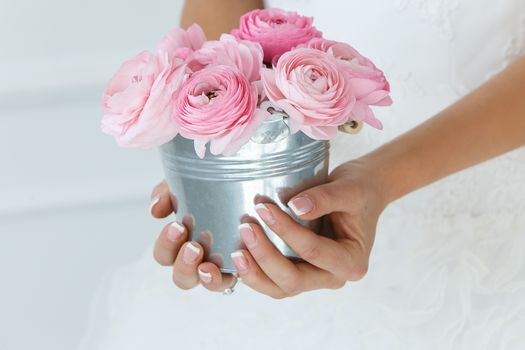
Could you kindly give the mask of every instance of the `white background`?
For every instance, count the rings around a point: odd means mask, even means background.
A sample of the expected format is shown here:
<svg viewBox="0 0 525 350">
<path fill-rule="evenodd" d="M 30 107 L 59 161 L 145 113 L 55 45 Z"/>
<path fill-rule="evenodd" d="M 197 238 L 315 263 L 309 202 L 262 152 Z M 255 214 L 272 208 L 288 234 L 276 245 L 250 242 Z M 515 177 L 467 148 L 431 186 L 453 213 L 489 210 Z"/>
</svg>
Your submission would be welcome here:
<svg viewBox="0 0 525 350">
<path fill-rule="evenodd" d="M 16 1 L 0 0 L 0 350 L 35 349 L 74 349 L 79 342 L 87 322 L 90 299 L 102 278 L 114 267 L 136 259 L 151 244 L 162 225 L 148 216 L 149 194 L 152 186 L 162 178 L 161 168 L 156 151 L 140 151 L 117 148 L 112 138 L 100 132 L 100 98 L 105 84 L 121 63 L 142 49 L 152 48 L 165 33 L 179 22 L 181 1 L 79 0 Z"/>
</svg>

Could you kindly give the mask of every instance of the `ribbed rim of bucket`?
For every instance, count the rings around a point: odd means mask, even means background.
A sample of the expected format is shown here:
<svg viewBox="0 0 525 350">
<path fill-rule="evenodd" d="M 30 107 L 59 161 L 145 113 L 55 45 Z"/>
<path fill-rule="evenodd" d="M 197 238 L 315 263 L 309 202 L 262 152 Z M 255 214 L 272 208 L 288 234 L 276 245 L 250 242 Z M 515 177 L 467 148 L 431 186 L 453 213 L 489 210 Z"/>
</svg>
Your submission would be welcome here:
<svg viewBox="0 0 525 350">
<path fill-rule="evenodd" d="M 219 156 L 201 159 L 196 157 L 190 158 L 173 153 L 161 148 L 161 153 L 164 167 L 171 172 L 180 176 L 189 178 L 217 180 L 239 180 L 251 178 L 272 177 L 301 171 L 322 162 L 328 156 L 329 142 L 325 141 L 315 141 L 294 149 L 267 154 L 260 158 L 251 160 L 247 159 L 240 159 L 236 157 Z"/>
</svg>

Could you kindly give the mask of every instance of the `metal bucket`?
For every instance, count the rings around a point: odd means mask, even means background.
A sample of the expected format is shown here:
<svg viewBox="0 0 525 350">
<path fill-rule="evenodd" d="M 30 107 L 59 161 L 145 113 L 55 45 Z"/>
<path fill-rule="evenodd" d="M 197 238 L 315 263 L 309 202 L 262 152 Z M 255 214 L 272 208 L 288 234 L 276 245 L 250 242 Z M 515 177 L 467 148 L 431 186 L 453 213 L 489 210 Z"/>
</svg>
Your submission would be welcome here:
<svg viewBox="0 0 525 350">
<path fill-rule="evenodd" d="M 165 174 L 170 190 L 177 198 L 177 219 L 189 226 L 191 239 L 200 243 L 205 249 L 205 261 L 210 261 L 218 265 L 222 272 L 234 273 L 236 270 L 229 254 L 240 248 L 246 248 L 240 239 L 238 226 L 242 223 L 251 222 L 259 222 L 274 245 L 286 256 L 294 260 L 298 259 L 296 253 L 288 246 L 258 218 L 253 206 L 258 203 L 272 201 L 296 220 L 316 232 L 321 228 L 321 220 L 305 221 L 295 218 L 286 205 L 291 198 L 306 189 L 326 182 L 328 174 L 329 142 L 312 139 L 300 132 L 290 135 L 286 121 L 282 114 L 275 114 L 258 129 L 257 134 L 233 156 L 214 156 L 207 153 L 204 159 L 199 159 L 194 150 L 193 141 L 179 136 L 160 147 L 161 156 Z"/>
</svg>

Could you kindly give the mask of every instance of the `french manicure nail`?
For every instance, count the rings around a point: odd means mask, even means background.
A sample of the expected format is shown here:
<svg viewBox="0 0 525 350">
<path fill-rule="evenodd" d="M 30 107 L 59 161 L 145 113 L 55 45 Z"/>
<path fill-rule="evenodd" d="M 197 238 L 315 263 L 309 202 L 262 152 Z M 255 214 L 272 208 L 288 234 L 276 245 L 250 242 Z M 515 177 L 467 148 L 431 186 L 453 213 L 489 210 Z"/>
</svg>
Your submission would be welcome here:
<svg viewBox="0 0 525 350">
<path fill-rule="evenodd" d="M 198 273 L 201 280 L 206 283 L 210 283 L 212 280 L 212 276 L 210 272 L 205 272 L 198 269 Z"/>
<path fill-rule="evenodd" d="M 256 244 L 256 237 L 254 232 L 250 225 L 246 223 L 239 225 L 240 236 L 247 247 L 250 248 L 254 247 Z"/>
<path fill-rule="evenodd" d="M 158 204 L 161 198 L 161 196 L 159 195 L 157 195 L 153 197 L 151 201 L 150 207 L 149 210 L 150 208 L 150 213 L 152 213 L 153 208 Z"/>
<path fill-rule="evenodd" d="M 255 206 L 255 209 L 259 215 L 262 219 L 264 221 L 268 224 L 271 225 L 276 222 L 271 212 L 264 204 L 260 203 Z"/>
<path fill-rule="evenodd" d="M 167 238 L 171 241 L 173 242 L 177 240 L 184 233 L 185 227 L 179 223 L 175 221 L 171 223 L 168 229 L 167 234 Z"/>
<path fill-rule="evenodd" d="M 191 264 L 195 262 L 198 257 L 200 253 L 200 248 L 196 246 L 191 242 L 189 242 L 185 247 L 183 254 L 183 262 L 186 264 Z"/>
<path fill-rule="evenodd" d="M 236 251 L 230 254 L 234 263 L 236 267 L 239 272 L 244 272 L 248 270 L 248 265 L 247 261 L 242 252 L 243 251 Z"/>
<path fill-rule="evenodd" d="M 291 208 L 295 215 L 300 216 L 308 213 L 313 210 L 314 205 L 312 201 L 308 196 L 304 195 L 305 196 L 300 196 L 293 199 L 289 202 L 288 201 L 288 206 Z"/>
</svg>

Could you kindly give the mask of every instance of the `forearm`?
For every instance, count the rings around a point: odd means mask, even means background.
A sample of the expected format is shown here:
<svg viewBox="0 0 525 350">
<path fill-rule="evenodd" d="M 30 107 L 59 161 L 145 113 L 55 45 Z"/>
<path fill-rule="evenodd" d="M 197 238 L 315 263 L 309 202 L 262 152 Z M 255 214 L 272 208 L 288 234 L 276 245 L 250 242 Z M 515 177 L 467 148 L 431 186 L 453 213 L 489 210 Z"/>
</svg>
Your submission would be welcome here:
<svg viewBox="0 0 525 350">
<path fill-rule="evenodd" d="M 208 39 L 218 39 L 222 33 L 228 33 L 239 25 L 239 18 L 245 13 L 255 9 L 264 7 L 263 0 L 197 0 L 186 0 L 185 3 L 181 20 L 182 27 L 186 28 L 192 24 L 197 23 L 202 27 L 206 34 Z"/>
<path fill-rule="evenodd" d="M 425 123 L 406 133 L 365 156 L 361 160 L 372 166 L 379 175 L 383 192 L 387 194 L 386 202 L 390 202 L 408 193 L 440 179 L 448 175 L 519 147 L 525 145 L 525 57 L 510 66 L 503 72 L 484 85 Z"/>
</svg>

